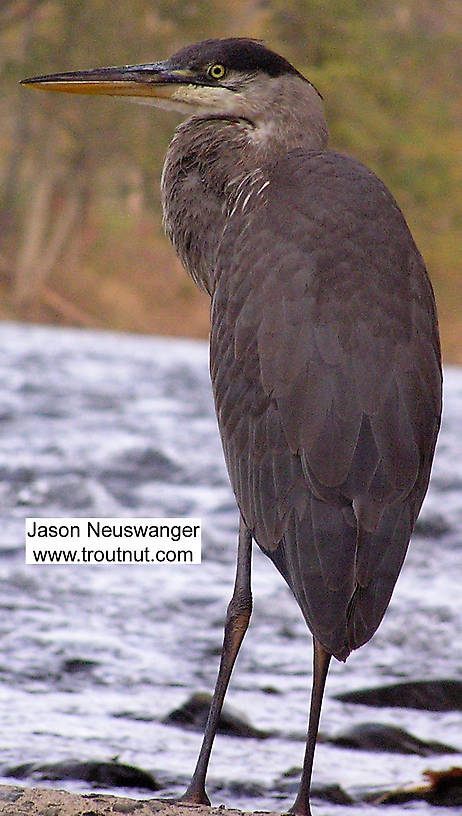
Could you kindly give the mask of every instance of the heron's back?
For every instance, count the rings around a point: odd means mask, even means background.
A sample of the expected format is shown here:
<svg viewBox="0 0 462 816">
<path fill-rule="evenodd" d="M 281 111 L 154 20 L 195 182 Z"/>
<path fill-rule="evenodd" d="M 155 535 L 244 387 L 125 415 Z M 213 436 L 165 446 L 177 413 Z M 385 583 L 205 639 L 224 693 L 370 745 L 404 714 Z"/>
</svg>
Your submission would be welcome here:
<svg viewBox="0 0 462 816">
<path fill-rule="evenodd" d="M 372 636 L 386 610 L 428 483 L 441 412 L 441 375 L 438 333 L 433 294 L 424 265 L 395 200 L 373 173 L 356 161 L 329 151 L 305 152 L 294 151 L 267 169 L 266 181 L 234 207 L 219 245 L 212 308 L 211 369 L 219 424 L 230 478 L 242 515 L 261 548 L 270 556 L 291 587 L 311 629 L 326 649 L 342 659 Z"/>
</svg>

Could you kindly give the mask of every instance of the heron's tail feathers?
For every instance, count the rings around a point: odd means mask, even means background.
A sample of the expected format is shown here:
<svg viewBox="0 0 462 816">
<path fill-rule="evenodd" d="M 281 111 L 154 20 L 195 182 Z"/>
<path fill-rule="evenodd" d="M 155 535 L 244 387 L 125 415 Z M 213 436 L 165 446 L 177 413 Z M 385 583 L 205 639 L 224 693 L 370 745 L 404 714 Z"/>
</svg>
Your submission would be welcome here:
<svg viewBox="0 0 462 816">
<path fill-rule="evenodd" d="M 395 505 L 389 505 L 385 510 L 375 530 L 371 532 L 364 530 L 358 523 L 358 530 L 356 552 L 355 586 L 347 608 L 347 633 L 350 650 L 358 649 L 372 637 L 379 625 L 386 611 L 406 554 L 413 526 L 413 505 L 408 501 Z"/>
<path fill-rule="evenodd" d="M 412 507 L 408 501 L 386 507 L 373 533 L 364 529 L 358 523 L 356 530 L 340 507 L 336 508 L 313 497 L 309 514 L 300 520 L 294 512 L 286 533 L 276 550 L 265 552 L 273 561 L 293 592 L 310 629 L 326 650 L 340 660 L 345 661 L 349 654 L 369 640 L 377 629 L 385 613 L 406 553 L 413 525 Z"/>
</svg>

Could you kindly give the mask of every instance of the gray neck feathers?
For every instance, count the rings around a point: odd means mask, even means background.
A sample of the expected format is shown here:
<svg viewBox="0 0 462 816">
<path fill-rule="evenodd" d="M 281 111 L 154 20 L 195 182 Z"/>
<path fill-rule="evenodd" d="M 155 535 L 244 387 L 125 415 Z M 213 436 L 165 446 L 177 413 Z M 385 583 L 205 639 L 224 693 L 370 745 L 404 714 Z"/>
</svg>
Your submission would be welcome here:
<svg viewBox="0 0 462 816">
<path fill-rule="evenodd" d="M 272 82 L 273 96 L 264 110 L 251 110 L 251 96 L 247 95 L 249 117 L 254 124 L 239 118 L 204 117 L 196 116 L 189 119 L 178 128 L 167 152 L 161 182 L 165 229 L 185 268 L 200 288 L 212 294 L 214 287 L 215 260 L 225 226 L 235 213 L 240 214 L 258 200 L 262 200 L 270 180 L 271 168 L 281 155 L 296 147 L 314 150 L 325 149 L 327 142 L 327 129 L 320 99 L 309 82 L 297 82 L 296 98 L 289 93 L 281 78 L 279 83 Z M 307 95 L 307 105 L 301 104 L 301 92 Z"/>
</svg>

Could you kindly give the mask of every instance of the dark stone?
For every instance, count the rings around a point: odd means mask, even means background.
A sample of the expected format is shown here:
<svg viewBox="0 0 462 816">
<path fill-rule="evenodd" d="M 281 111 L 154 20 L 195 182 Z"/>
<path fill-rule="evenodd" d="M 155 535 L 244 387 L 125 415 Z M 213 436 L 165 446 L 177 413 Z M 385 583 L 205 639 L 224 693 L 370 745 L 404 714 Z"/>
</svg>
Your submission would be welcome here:
<svg viewBox="0 0 462 816">
<path fill-rule="evenodd" d="M 211 700 L 211 695 L 205 692 L 197 692 L 192 695 L 181 707 L 170 712 L 161 722 L 181 726 L 189 730 L 202 731 L 205 727 Z M 258 729 L 249 724 L 242 714 L 234 711 L 225 704 L 219 719 L 217 732 L 225 735 L 260 739 L 264 739 L 272 734 Z"/>
<path fill-rule="evenodd" d="M 128 479 L 130 484 L 139 484 L 148 481 L 157 480 L 169 483 L 174 483 L 183 478 L 182 470 L 170 459 L 158 449 L 144 447 L 139 449 L 133 448 L 113 457 L 109 467 L 100 472 L 103 478 L 122 478 L 124 482 Z"/>
<path fill-rule="evenodd" d="M 458 767 L 454 767 L 446 771 L 434 771 L 428 770 L 423 773 L 429 779 L 430 787 L 427 798 L 427 801 L 434 805 L 447 806 L 462 806 L 462 768 Z"/>
<path fill-rule="evenodd" d="M 424 775 L 429 780 L 428 784 L 394 791 L 385 792 L 364 797 L 364 801 L 387 805 L 401 804 L 413 801 L 424 801 L 434 806 L 449 807 L 462 807 L 462 768 L 455 767 L 445 771 L 425 771 Z"/>
<path fill-rule="evenodd" d="M 352 805 L 354 801 L 338 784 L 322 785 L 313 784 L 311 788 L 311 795 L 315 798 L 335 804 L 340 805 Z"/>
<path fill-rule="evenodd" d="M 362 723 L 325 741 L 342 747 L 375 752 L 386 752 L 406 754 L 416 754 L 420 756 L 430 756 L 436 754 L 447 754 L 458 753 L 457 749 L 434 741 L 425 742 L 415 737 L 404 730 L 395 726 L 378 723 Z"/>
<path fill-rule="evenodd" d="M 283 771 L 282 778 L 285 779 L 297 778 L 299 779 L 302 772 L 302 771 L 301 767 L 297 766 L 291 766 L 291 767 L 284 772 Z"/>
<path fill-rule="evenodd" d="M 230 798 L 232 797 L 239 798 L 262 798 L 267 792 L 263 786 L 256 783 L 236 780 L 232 782 L 227 782 L 215 789 L 214 794 L 219 793 L 225 795 Z"/>
<path fill-rule="evenodd" d="M 0 788 L 0 802 L 12 803 L 16 801 L 21 797 L 23 793 L 22 789 L 8 789 Z"/>
<path fill-rule="evenodd" d="M 131 814 L 142 808 L 144 806 L 144 802 L 122 802 L 117 800 L 113 802 L 112 807 L 113 812 L 116 813 Z"/>
<path fill-rule="evenodd" d="M 331 784 L 323 785 L 313 784 L 311 787 L 311 794 L 312 798 L 317 799 L 339 805 L 351 805 L 355 801 L 337 784 Z M 278 789 L 280 793 L 296 796 L 298 792 L 301 773 L 302 773 L 302 768 L 292 768 L 283 774 L 278 784 Z"/>
<path fill-rule="evenodd" d="M 4 777 L 20 779 L 31 777 L 42 780 L 55 781 L 69 779 L 76 779 L 100 786 L 146 789 L 156 792 L 161 787 L 151 774 L 135 767 L 116 762 L 68 760 L 50 764 L 27 763 L 2 770 Z"/>
<path fill-rule="evenodd" d="M 22 779 L 26 778 L 32 774 L 35 764 L 31 762 L 27 762 L 20 765 L 9 768 L 2 768 L 2 775 L 7 778 L 11 778 Z"/>
<path fill-rule="evenodd" d="M 71 674 L 82 674 L 90 672 L 93 668 L 97 666 L 98 662 L 93 660 L 80 658 L 68 658 L 62 662 L 61 667 L 62 673 Z"/>
<path fill-rule="evenodd" d="M 279 695 L 282 693 L 276 687 L 272 686 L 265 686 L 261 688 L 262 692 L 269 695 Z"/>
<path fill-rule="evenodd" d="M 418 519 L 415 526 L 415 534 L 424 538 L 437 539 L 450 532 L 451 528 L 442 516 L 438 515 L 434 515 L 423 519 Z"/>
<path fill-rule="evenodd" d="M 336 695 L 335 699 L 342 701 L 378 707 L 400 707 L 420 709 L 434 711 L 443 711 L 462 710 L 462 681 L 442 679 L 423 681 L 405 682 L 368 689 L 357 690 Z"/>
</svg>

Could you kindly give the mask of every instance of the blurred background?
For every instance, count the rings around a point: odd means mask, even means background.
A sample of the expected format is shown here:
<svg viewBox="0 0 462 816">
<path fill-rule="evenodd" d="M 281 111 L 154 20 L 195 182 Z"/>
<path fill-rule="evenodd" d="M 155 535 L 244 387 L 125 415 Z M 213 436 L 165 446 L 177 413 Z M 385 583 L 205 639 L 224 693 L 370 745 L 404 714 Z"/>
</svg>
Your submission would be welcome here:
<svg viewBox="0 0 462 816">
<path fill-rule="evenodd" d="M 374 169 L 390 187 L 403 210 L 430 271 L 439 306 L 445 362 L 462 362 L 462 192 L 462 104 L 460 90 L 462 79 L 462 3 L 451 0 L 371 0 L 366 4 L 357 0 L 204 0 L 120 0 L 116 5 L 106 0 L 1 0 L 0 23 L 0 318 L 135 332 L 208 336 L 208 301 L 186 277 L 162 232 L 158 182 L 167 145 L 179 118 L 120 100 L 49 95 L 21 88 L 17 80 L 30 75 L 115 64 L 136 63 L 164 58 L 186 43 L 208 37 L 246 35 L 261 38 L 296 64 L 322 91 L 326 104 L 333 148 L 353 154 Z"/>
</svg>

